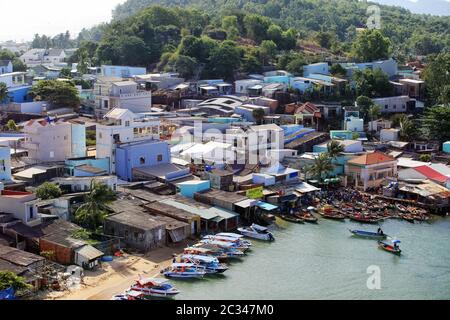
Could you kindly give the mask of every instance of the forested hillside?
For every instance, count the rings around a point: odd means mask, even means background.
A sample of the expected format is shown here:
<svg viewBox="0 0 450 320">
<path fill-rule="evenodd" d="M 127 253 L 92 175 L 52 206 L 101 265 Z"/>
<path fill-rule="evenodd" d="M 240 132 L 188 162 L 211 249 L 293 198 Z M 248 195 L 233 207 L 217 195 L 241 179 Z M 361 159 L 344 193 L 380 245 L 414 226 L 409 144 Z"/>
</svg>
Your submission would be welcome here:
<svg viewBox="0 0 450 320">
<path fill-rule="evenodd" d="M 309 37 L 319 31 L 327 32 L 341 42 L 344 48 L 348 47 L 348 43 L 355 34 L 355 28 L 365 27 L 368 17 L 366 13 L 367 7 L 372 4 L 357 0 L 242 0 L 129 0 L 123 4 L 118 6 L 113 13 L 114 20 L 120 20 L 130 16 L 150 5 L 159 4 L 166 6 L 176 6 L 201 9 L 211 15 L 213 23 L 223 16 L 229 15 L 254 13 L 268 17 L 284 28 L 295 28 L 305 38 Z M 395 52 L 402 55 L 409 54 L 426 55 L 444 50 L 450 51 L 450 19 L 446 17 L 413 14 L 407 10 L 397 7 L 378 5 L 381 9 L 381 25 L 383 34 L 391 39 Z"/>
</svg>

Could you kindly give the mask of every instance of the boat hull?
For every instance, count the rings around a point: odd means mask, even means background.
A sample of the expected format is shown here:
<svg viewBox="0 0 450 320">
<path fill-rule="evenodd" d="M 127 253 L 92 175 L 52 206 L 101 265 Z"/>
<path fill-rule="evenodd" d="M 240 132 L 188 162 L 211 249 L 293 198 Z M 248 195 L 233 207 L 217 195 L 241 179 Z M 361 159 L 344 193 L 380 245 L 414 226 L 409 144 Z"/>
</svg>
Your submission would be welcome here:
<svg viewBox="0 0 450 320">
<path fill-rule="evenodd" d="M 401 251 L 398 247 L 397 249 L 392 246 L 387 244 L 380 241 L 377 243 L 379 244 L 379 248 L 383 249 L 383 250 L 393 254 L 396 255 L 401 255 Z"/>
<path fill-rule="evenodd" d="M 363 231 L 357 230 L 349 230 L 353 235 L 358 237 L 374 239 L 378 240 L 382 240 L 387 238 L 387 235 L 385 234 L 380 234 L 372 232 Z"/>
<path fill-rule="evenodd" d="M 246 230 L 242 228 L 239 228 L 238 231 L 242 233 L 241 234 L 247 237 L 259 240 L 266 241 L 272 241 L 274 240 L 273 235 L 271 238 L 271 234 L 263 234 Z"/>
</svg>

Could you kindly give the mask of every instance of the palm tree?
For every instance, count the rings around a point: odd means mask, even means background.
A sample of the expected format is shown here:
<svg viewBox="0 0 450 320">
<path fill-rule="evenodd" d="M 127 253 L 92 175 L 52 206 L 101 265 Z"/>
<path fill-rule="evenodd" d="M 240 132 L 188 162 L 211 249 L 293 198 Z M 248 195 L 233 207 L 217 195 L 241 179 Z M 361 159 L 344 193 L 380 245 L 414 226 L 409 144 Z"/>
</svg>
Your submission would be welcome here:
<svg viewBox="0 0 450 320">
<path fill-rule="evenodd" d="M 265 115 L 265 113 L 263 109 L 262 108 L 258 108 L 253 110 L 252 114 L 255 119 L 257 123 L 257 124 L 261 124 L 263 119 Z"/>
<path fill-rule="evenodd" d="M 311 173 L 312 173 L 313 165 L 305 165 L 299 169 L 301 170 L 301 171 L 304 175 L 304 181 L 308 181 L 308 174 Z"/>
<path fill-rule="evenodd" d="M 399 119 L 400 133 L 400 137 L 405 140 L 409 141 L 413 138 L 415 133 L 416 133 L 416 129 L 414 126 L 414 122 L 405 115 L 404 115 Z"/>
<path fill-rule="evenodd" d="M 4 100 L 8 97 L 9 91 L 8 93 L 8 89 L 5 83 L 1 82 L 0 83 L 0 104 L 2 104 Z"/>
<path fill-rule="evenodd" d="M 101 183 L 98 183 L 93 180 L 91 183 L 90 193 L 85 196 L 85 200 L 83 204 L 76 210 L 75 217 L 78 222 L 82 225 L 89 229 L 94 230 L 100 226 L 101 226 L 108 213 L 106 205 L 107 204 L 115 200 L 116 198 L 115 192 L 106 185 Z"/>
<path fill-rule="evenodd" d="M 331 159 L 327 153 L 322 153 L 317 157 L 315 158 L 313 166 L 311 171 L 318 180 L 320 181 L 329 174 L 329 172 L 333 171 L 334 168 L 331 162 Z"/>
<path fill-rule="evenodd" d="M 369 117 L 371 122 L 378 118 L 380 116 L 381 112 L 381 110 L 379 106 L 375 104 L 374 104 L 369 108 L 368 113 Z"/>
<path fill-rule="evenodd" d="M 332 140 L 331 142 L 327 144 L 327 148 L 329 157 L 332 159 L 336 159 L 339 155 L 345 151 L 345 147 L 339 142 L 335 140 Z"/>
</svg>

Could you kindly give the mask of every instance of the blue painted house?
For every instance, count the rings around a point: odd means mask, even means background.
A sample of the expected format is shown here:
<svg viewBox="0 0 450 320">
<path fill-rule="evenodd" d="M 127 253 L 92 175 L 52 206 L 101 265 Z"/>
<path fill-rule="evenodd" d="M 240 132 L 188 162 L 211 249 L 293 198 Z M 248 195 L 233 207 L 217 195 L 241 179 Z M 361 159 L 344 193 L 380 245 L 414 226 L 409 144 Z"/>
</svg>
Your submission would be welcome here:
<svg viewBox="0 0 450 320">
<path fill-rule="evenodd" d="M 170 164 L 171 160 L 171 157 L 169 145 L 165 141 L 153 140 L 147 140 L 139 142 L 122 144 L 117 146 L 116 153 L 116 174 L 121 180 L 132 181 L 133 177 L 132 170 L 138 168 L 151 167 L 163 164 Z"/>
<path fill-rule="evenodd" d="M 211 186 L 210 180 L 191 180 L 193 181 L 188 181 L 176 184 L 177 187 L 179 191 L 179 193 L 185 197 L 194 198 L 194 194 L 200 192 L 208 190 L 212 187 Z"/>
<path fill-rule="evenodd" d="M 134 76 L 141 75 L 145 75 L 147 71 L 146 72 L 146 68 L 142 67 L 121 66 L 107 65 L 102 65 L 101 68 L 101 74 L 106 77 L 115 77 L 130 78 Z"/>
</svg>

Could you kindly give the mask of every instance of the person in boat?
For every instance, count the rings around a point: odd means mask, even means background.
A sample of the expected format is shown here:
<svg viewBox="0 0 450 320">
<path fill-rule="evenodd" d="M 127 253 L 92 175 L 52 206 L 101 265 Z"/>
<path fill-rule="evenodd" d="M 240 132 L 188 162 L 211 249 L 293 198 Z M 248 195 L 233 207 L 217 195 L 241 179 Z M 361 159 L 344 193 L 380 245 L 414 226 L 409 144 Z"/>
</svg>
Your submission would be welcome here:
<svg viewBox="0 0 450 320">
<path fill-rule="evenodd" d="M 382 229 L 380 228 L 379 227 L 377 233 L 380 235 L 384 235 L 384 233 Z"/>
</svg>

